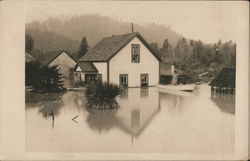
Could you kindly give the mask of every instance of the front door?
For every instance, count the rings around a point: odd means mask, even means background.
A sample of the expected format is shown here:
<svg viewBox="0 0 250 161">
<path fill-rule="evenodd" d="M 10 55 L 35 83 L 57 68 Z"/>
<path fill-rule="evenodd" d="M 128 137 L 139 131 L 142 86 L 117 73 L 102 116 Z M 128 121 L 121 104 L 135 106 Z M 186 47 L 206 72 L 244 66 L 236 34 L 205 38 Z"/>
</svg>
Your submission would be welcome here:
<svg viewBox="0 0 250 161">
<path fill-rule="evenodd" d="M 143 87 L 148 86 L 148 74 L 141 74 L 140 81 L 141 79 L 140 83 L 141 81 L 141 86 Z"/>
<path fill-rule="evenodd" d="M 128 74 L 120 74 L 119 77 L 119 81 L 121 86 L 128 87 Z"/>
</svg>

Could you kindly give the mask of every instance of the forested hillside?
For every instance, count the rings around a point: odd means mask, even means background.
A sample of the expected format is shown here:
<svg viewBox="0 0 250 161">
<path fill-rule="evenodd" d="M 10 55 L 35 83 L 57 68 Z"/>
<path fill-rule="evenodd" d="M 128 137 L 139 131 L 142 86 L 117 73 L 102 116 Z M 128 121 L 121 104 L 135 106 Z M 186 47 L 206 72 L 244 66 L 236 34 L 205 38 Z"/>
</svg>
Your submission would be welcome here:
<svg viewBox="0 0 250 161">
<path fill-rule="evenodd" d="M 76 16 L 66 20 L 62 20 L 58 18 L 51 18 L 43 22 L 35 21 L 26 24 L 27 33 L 31 35 L 37 42 L 36 37 L 33 36 L 34 32 L 30 33 L 30 31 L 37 30 L 41 33 L 52 32 L 58 35 L 61 35 L 67 38 L 77 41 L 81 41 L 82 37 L 85 35 L 91 48 L 96 43 L 104 37 L 108 37 L 113 35 L 124 34 L 131 32 L 131 22 L 124 22 L 112 19 L 113 18 L 96 15 L 82 15 L 80 16 Z M 161 45 L 165 38 L 168 38 L 171 45 L 175 46 L 178 40 L 184 36 L 177 33 L 168 27 L 161 25 L 154 24 L 140 25 L 134 24 L 134 31 L 139 32 L 150 42 L 157 42 Z M 57 39 L 52 39 L 55 41 Z"/>
<path fill-rule="evenodd" d="M 90 48 L 103 38 L 108 37 L 113 35 L 124 34 L 131 32 L 131 22 L 123 22 L 107 17 L 96 15 L 82 15 L 70 18 L 66 20 L 62 20 L 58 18 L 51 18 L 43 22 L 34 21 L 26 24 L 26 34 L 30 36 L 34 41 L 33 51 L 31 52 L 38 56 L 43 53 L 58 50 L 66 50 L 71 52 L 76 58 L 87 52 L 89 46 Z M 192 40 L 184 37 L 180 34 L 173 31 L 170 27 L 166 27 L 162 25 L 153 24 L 143 25 L 134 24 L 134 30 L 141 33 L 162 60 L 162 64 L 170 62 L 167 60 L 173 59 L 178 61 L 171 62 L 173 64 L 179 69 L 184 72 L 194 76 L 205 71 L 211 71 L 215 72 L 226 66 L 235 66 L 236 58 L 236 45 L 233 41 L 225 42 L 220 41 L 210 44 L 206 44 L 200 40 Z M 84 48 L 84 53 L 80 53 L 80 46 Z"/>
</svg>

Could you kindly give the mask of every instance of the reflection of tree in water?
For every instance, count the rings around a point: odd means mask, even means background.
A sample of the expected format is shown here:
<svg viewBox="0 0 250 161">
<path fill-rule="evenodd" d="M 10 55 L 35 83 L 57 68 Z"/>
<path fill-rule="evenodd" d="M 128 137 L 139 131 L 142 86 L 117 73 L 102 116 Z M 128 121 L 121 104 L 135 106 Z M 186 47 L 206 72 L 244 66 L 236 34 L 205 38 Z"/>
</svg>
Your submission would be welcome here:
<svg viewBox="0 0 250 161">
<path fill-rule="evenodd" d="M 38 114 L 39 113 L 41 113 L 44 118 L 51 117 L 52 121 L 52 127 L 53 129 L 54 125 L 55 116 L 59 115 L 60 111 L 64 104 L 62 100 L 62 96 L 66 93 L 65 92 L 61 93 L 52 93 L 40 94 L 29 92 L 26 91 L 25 96 L 26 96 L 25 100 L 26 106 L 26 108 L 31 108 L 31 107 L 35 108 L 39 108 Z"/>
<path fill-rule="evenodd" d="M 59 113 L 60 108 L 64 105 L 62 100 L 62 96 L 66 93 L 53 93 L 39 94 L 30 92 L 26 92 L 26 108 L 35 107 L 39 107 L 39 113 L 42 113 L 43 116 L 46 117 L 50 115 L 54 114 L 54 116 L 58 115 Z M 29 106 L 29 104 L 32 104 L 32 106 Z"/>
<path fill-rule="evenodd" d="M 99 133 L 104 131 L 108 131 L 112 128 L 116 126 L 117 126 L 118 119 L 117 118 L 115 115 L 117 111 L 117 109 L 109 110 L 98 110 L 88 109 L 89 115 L 87 117 L 86 121 L 91 129 L 98 131 Z"/>
<path fill-rule="evenodd" d="M 222 112 L 230 113 L 234 114 L 235 112 L 235 95 L 224 93 L 220 93 L 213 91 L 211 91 L 211 99 Z"/>
<path fill-rule="evenodd" d="M 42 108 L 39 111 L 39 113 L 43 113 L 42 114 L 45 118 L 49 116 L 53 116 L 52 117 L 56 116 L 61 112 L 59 112 L 60 110 L 63 106 L 64 105 L 62 100 L 60 99 L 56 100 L 53 100 L 43 101 L 40 107 Z"/>
</svg>

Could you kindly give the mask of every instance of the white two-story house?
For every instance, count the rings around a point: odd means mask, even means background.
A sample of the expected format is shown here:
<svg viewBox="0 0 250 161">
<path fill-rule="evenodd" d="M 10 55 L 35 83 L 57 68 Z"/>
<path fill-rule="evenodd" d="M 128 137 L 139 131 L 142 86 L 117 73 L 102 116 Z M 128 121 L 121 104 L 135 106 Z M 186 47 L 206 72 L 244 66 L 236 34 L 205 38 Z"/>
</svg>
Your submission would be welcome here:
<svg viewBox="0 0 250 161">
<path fill-rule="evenodd" d="M 103 39 L 99 42 L 92 48 L 83 56 L 79 59 L 78 66 L 74 71 L 80 73 L 82 81 L 86 81 L 96 79 L 100 79 L 107 82 L 121 85 L 129 87 L 151 86 L 155 86 L 159 81 L 159 59 L 156 54 L 150 47 L 146 40 L 138 32 L 134 32 L 128 34 L 109 37 Z"/>
</svg>

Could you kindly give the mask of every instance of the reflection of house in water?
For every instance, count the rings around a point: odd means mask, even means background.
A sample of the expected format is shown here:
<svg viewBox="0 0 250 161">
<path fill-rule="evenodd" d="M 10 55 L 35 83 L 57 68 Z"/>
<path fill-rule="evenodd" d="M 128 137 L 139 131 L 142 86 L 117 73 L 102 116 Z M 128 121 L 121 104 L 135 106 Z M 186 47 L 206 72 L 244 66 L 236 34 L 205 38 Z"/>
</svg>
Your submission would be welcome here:
<svg viewBox="0 0 250 161">
<path fill-rule="evenodd" d="M 211 100 L 215 103 L 217 107 L 219 107 L 222 112 L 230 113 L 234 114 L 235 112 L 235 96 L 232 94 L 223 93 L 219 93 L 214 91 L 211 91 Z"/>
<path fill-rule="evenodd" d="M 128 99 L 128 88 L 124 88 L 123 87 L 122 92 L 119 96 L 120 99 Z"/>
<path fill-rule="evenodd" d="M 140 88 L 140 96 L 143 97 L 148 97 L 148 88 Z"/>
<path fill-rule="evenodd" d="M 127 99 L 119 99 L 118 102 L 120 104 L 121 108 L 117 114 L 116 116 L 117 116 L 119 123 L 119 127 L 125 132 L 133 136 L 138 137 L 149 124 L 154 117 L 160 110 L 159 98 L 159 94 L 156 88 L 130 88 L 126 91 L 128 92 L 127 97 Z"/>
<path fill-rule="evenodd" d="M 145 89 L 137 88 L 128 88 L 124 90 L 123 95 L 118 98 L 118 102 L 120 107 L 116 113 L 110 114 L 107 112 L 102 112 L 98 111 L 93 114 L 89 114 L 86 121 L 91 129 L 100 132 L 109 130 L 115 127 L 120 129 L 133 137 L 138 137 L 143 131 L 150 123 L 156 114 L 160 111 L 159 100 L 159 94 L 156 88 L 149 88 Z"/>
<path fill-rule="evenodd" d="M 133 131 L 133 133 L 136 133 L 140 128 L 140 110 L 138 109 L 133 109 L 131 112 L 131 128 Z"/>
</svg>

